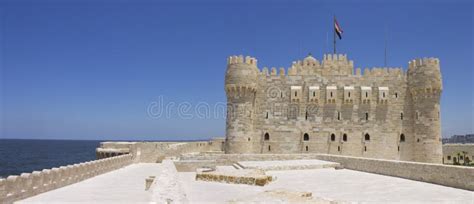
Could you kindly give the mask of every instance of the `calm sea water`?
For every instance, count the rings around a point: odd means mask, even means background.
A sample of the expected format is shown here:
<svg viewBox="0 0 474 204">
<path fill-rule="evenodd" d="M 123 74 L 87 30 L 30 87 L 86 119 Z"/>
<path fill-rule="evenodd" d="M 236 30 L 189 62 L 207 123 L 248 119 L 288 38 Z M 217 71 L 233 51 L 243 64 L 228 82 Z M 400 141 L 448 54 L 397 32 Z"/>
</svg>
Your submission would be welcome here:
<svg viewBox="0 0 474 204">
<path fill-rule="evenodd" d="M 0 139 L 0 177 L 6 177 L 9 175 L 18 175 L 22 173 L 28 173 L 36 170 L 39 171 L 46 169 L 93 160 L 96 159 L 95 150 L 99 145 L 100 141 L 70 140 L 28 140 L 6 139 Z"/>
</svg>

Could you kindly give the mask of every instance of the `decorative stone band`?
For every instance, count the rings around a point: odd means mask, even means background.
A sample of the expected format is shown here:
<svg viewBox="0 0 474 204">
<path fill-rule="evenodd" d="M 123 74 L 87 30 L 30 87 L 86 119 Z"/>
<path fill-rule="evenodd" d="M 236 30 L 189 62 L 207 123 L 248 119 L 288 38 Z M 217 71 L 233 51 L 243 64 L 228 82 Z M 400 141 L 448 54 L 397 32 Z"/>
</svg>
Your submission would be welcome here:
<svg viewBox="0 0 474 204">
<path fill-rule="evenodd" d="M 35 171 L 31 173 L 23 173 L 19 176 L 14 175 L 4 179 L 0 179 L 0 203 L 9 203 L 29 197 L 65 186 L 114 170 L 118 169 L 133 163 L 132 156 L 131 154 L 118 156 L 71 165 L 58 167 L 60 168 L 45 169 L 41 171 Z"/>
</svg>

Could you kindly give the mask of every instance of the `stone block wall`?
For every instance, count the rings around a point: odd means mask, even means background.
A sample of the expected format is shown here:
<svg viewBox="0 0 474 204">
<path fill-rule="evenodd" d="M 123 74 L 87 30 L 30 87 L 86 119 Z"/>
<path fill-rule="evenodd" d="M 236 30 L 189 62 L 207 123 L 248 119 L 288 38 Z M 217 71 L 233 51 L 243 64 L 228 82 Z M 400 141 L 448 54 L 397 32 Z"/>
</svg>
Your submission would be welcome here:
<svg viewBox="0 0 474 204">
<path fill-rule="evenodd" d="M 466 163 L 467 164 L 474 164 L 474 144 L 444 144 L 443 147 L 443 163 L 446 164 L 454 164 L 454 162 L 458 163 L 462 165 Z"/>
<path fill-rule="evenodd" d="M 425 163 L 413 162 L 390 160 L 365 158 L 345 156 L 329 155 L 320 154 L 315 156 L 318 159 L 340 163 L 343 167 L 348 169 L 373 173 L 404 178 L 412 180 L 420 181 L 452 187 L 474 191 L 474 168 L 470 167 L 454 166 L 449 165 Z"/>
<path fill-rule="evenodd" d="M 41 171 L 35 171 L 31 173 L 23 173 L 18 176 L 14 175 L 10 176 L 5 179 L 0 179 L 0 203 L 10 203 L 45 192 L 59 188 L 82 181 L 95 176 L 124 167 L 132 163 L 132 155 L 128 154 L 119 156 L 97 160 L 59 167 L 60 168 L 45 169 Z"/>
<path fill-rule="evenodd" d="M 103 152 L 112 152 L 116 150 L 120 150 L 126 148 L 131 155 L 133 155 L 133 159 L 135 163 L 151 163 L 160 162 L 166 157 L 176 157 L 182 154 L 187 153 L 212 152 L 218 152 L 223 151 L 224 145 L 224 138 L 215 138 L 205 141 L 177 142 L 102 142 L 99 149 L 98 147 L 96 151 L 98 155 L 103 155 Z M 122 152 L 116 152 L 116 154 L 120 154 Z"/>
<path fill-rule="evenodd" d="M 310 56 L 301 61 L 293 62 L 286 75 L 283 67 L 278 73 L 276 68 L 264 68 L 260 72 L 257 66 L 256 59 L 251 57 L 235 56 L 229 58 L 226 75 L 227 112 L 226 131 L 226 153 L 267 153 L 271 154 L 302 153 L 319 153 L 424 162 L 441 163 L 441 154 L 439 108 L 439 98 L 442 88 L 439 60 L 435 58 L 416 59 L 410 62 L 408 72 L 400 68 L 366 68 L 362 74 L 360 67 L 354 72 L 354 63 L 346 55 L 328 54 L 321 62 Z M 304 139 L 305 134 L 309 134 L 309 140 Z M 369 135 L 371 139 L 366 139 L 365 135 Z"/>
</svg>

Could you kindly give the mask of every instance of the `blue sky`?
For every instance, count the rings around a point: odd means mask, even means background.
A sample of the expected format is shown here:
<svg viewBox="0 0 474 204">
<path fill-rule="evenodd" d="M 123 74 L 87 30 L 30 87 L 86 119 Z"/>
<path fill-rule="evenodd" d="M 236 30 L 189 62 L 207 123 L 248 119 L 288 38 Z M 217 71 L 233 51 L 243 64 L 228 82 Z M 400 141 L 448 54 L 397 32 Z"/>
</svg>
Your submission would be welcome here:
<svg viewBox="0 0 474 204">
<path fill-rule="evenodd" d="M 474 125 L 473 20 L 473 4 L 466 1 L 451 3 L 447 1 L 391 3 L 338 2 L 282 1 L 275 3 L 268 1 L 225 2 L 209 1 L 200 4 L 189 1 L 166 2 L 150 1 L 122 1 L 115 3 L 108 1 L 47 1 L 42 3 L 27 1 L 2 1 L 0 5 L 0 76 L 1 138 L 104 139 L 132 139 L 141 140 L 210 138 L 225 135 L 225 117 L 183 118 L 173 113 L 168 117 L 150 117 L 147 111 L 151 105 L 162 97 L 164 103 L 173 102 L 177 104 L 187 102 L 194 107 L 204 102 L 212 106 L 225 102 L 224 75 L 227 56 L 238 54 L 250 55 L 258 58 L 260 66 L 288 67 L 292 61 L 303 58 L 309 53 L 318 58 L 331 49 L 326 42 L 327 32 L 331 40 L 332 14 L 336 14 L 344 32 L 343 40 L 338 43 L 339 52 L 348 54 L 357 67 L 383 67 L 384 31 L 388 30 L 388 66 L 406 68 L 409 60 L 418 57 L 440 57 L 444 86 L 441 103 L 442 128 L 443 136 L 472 133 Z"/>
</svg>

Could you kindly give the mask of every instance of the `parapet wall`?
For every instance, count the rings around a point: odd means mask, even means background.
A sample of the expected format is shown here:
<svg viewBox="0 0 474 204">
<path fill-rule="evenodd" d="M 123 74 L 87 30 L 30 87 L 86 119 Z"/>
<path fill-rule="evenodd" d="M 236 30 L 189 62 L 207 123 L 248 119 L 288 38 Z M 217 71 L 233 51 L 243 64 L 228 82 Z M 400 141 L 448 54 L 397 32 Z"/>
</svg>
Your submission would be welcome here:
<svg viewBox="0 0 474 204">
<path fill-rule="evenodd" d="M 105 153 L 108 155 L 114 155 L 121 154 L 123 150 L 130 153 L 133 157 L 133 161 L 136 163 L 153 163 L 160 162 L 166 157 L 175 157 L 185 153 L 215 152 L 223 151 L 223 146 L 224 138 L 214 138 L 207 141 L 176 142 L 102 142 L 99 148 L 96 149 L 98 158 Z"/>
<path fill-rule="evenodd" d="M 327 155 L 320 154 L 315 157 L 318 159 L 340 163 L 342 165 L 346 168 L 354 170 L 404 178 L 412 180 L 420 181 L 442 185 L 452 187 L 474 191 L 474 168 L 469 167 L 454 166 L 439 164 L 399 161 L 393 160 L 374 159 L 354 157 L 347 156 Z"/>
<path fill-rule="evenodd" d="M 95 176 L 127 166 L 133 162 L 131 154 L 118 156 L 97 160 L 59 167 L 60 168 L 45 169 L 41 171 L 35 171 L 31 173 L 23 173 L 19 176 L 10 176 L 5 179 L 0 179 L 0 203 L 9 203 L 29 197 L 75 183 L 82 181 Z"/>
</svg>

